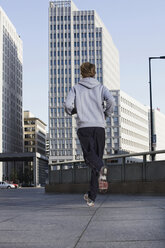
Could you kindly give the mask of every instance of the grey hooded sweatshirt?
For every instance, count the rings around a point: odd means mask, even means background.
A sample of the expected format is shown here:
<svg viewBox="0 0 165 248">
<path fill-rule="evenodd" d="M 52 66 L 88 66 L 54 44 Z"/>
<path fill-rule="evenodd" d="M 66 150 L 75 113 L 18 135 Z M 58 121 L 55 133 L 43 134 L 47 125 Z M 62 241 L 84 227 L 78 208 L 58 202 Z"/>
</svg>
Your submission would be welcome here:
<svg viewBox="0 0 165 248">
<path fill-rule="evenodd" d="M 100 83 L 94 78 L 90 77 L 86 78 L 84 78 L 79 81 L 79 83 L 74 86 L 70 91 L 68 95 L 65 104 L 64 102 L 65 111 L 70 115 L 77 113 L 77 126 L 78 128 L 89 127 L 101 127 L 105 128 L 105 118 L 111 114 L 113 112 L 114 108 L 114 98 L 106 87 Z"/>
</svg>

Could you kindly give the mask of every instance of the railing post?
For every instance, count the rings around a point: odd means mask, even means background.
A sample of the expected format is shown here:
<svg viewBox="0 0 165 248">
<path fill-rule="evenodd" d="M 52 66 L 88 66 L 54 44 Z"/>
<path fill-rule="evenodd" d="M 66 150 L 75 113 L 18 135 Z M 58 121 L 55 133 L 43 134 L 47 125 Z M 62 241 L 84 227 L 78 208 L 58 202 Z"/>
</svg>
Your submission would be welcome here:
<svg viewBox="0 0 165 248">
<path fill-rule="evenodd" d="M 51 183 L 51 165 L 49 165 L 48 170 L 48 177 L 49 181 L 48 181 L 50 185 Z"/>
<path fill-rule="evenodd" d="M 60 173 L 60 177 L 59 180 L 61 185 L 62 183 L 62 164 L 60 164 L 60 171 L 59 175 Z"/>
<path fill-rule="evenodd" d="M 76 183 L 76 163 L 73 163 L 73 183 Z"/>
<path fill-rule="evenodd" d="M 125 181 L 125 157 L 123 157 L 122 160 L 122 164 L 121 173 L 121 177 L 122 181 L 126 182 Z"/>
</svg>

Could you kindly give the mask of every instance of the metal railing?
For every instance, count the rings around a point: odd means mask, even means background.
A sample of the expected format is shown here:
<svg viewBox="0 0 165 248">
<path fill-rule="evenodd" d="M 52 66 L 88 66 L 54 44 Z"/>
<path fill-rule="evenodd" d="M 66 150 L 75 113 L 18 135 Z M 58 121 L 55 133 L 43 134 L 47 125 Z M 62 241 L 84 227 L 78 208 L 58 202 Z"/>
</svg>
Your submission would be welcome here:
<svg viewBox="0 0 165 248">
<path fill-rule="evenodd" d="M 146 181 L 146 176 L 147 164 L 154 164 L 158 162 L 159 161 L 153 161 L 155 162 L 149 161 L 147 161 L 147 156 L 153 156 L 151 155 L 161 154 L 165 153 L 165 150 L 160 150 L 156 151 L 152 151 L 136 153 L 125 154 L 117 155 L 113 155 L 109 156 L 107 155 L 103 157 L 104 163 L 108 168 L 111 166 L 115 165 L 116 166 L 117 165 L 121 167 L 121 181 L 125 182 L 126 180 L 126 166 L 131 165 L 137 165 L 139 164 L 141 168 L 141 179 L 142 181 Z M 62 177 L 63 173 L 62 171 L 69 169 L 73 170 L 72 171 L 72 180 L 74 184 L 76 181 L 76 170 L 80 168 L 87 168 L 87 167 L 84 160 L 73 160 L 75 161 L 70 161 L 60 162 L 53 164 L 49 165 L 49 183 L 50 181 L 50 176 L 52 171 L 57 170 L 59 171 L 59 175 L 60 179 L 59 178 L 59 183 L 61 183 L 63 182 Z M 143 158 L 142 159 L 139 163 L 138 161 L 132 163 L 128 163 L 126 162 L 126 158 L 139 157 L 139 156 Z M 111 163 L 111 160 L 115 160 L 116 159 L 120 159 L 120 163 Z"/>
</svg>

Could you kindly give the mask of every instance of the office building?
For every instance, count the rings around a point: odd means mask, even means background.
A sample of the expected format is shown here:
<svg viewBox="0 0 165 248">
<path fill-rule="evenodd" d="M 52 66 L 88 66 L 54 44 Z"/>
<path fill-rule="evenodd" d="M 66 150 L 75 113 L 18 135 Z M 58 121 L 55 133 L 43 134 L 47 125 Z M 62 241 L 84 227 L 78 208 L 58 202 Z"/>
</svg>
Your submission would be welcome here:
<svg viewBox="0 0 165 248">
<path fill-rule="evenodd" d="M 23 60 L 22 41 L 19 36 L 14 26 L 9 19 L 6 14 L 0 6 L 0 153 L 19 152 L 23 152 L 23 130 L 22 107 L 22 70 Z M 6 163 L 4 162 L 2 167 L 2 163 L 0 161 L 0 180 L 6 179 Z M 11 173 L 12 167 L 12 161 L 8 165 L 8 172 Z"/>
<path fill-rule="evenodd" d="M 37 118 L 29 111 L 24 111 L 24 152 L 40 153 L 40 157 L 41 156 L 45 158 L 46 156 L 46 125 L 43 121 L 38 118 Z M 23 180 L 25 185 L 32 185 L 34 182 L 34 173 L 33 162 L 24 162 L 23 176 L 24 174 Z M 45 171 L 48 170 L 48 165 L 46 164 L 41 160 L 38 168 L 39 174 L 39 182 L 44 185 L 46 177 L 47 176 Z"/>
<path fill-rule="evenodd" d="M 111 91 L 115 99 L 116 104 L 114 112 L 113 117 L 110 118 L 110 123 L 107 119 L 107 135 L 112 126 L 112 132 L 111 139 L 112 148 L 115 152 L 114 153 L 118 153 L 120 151 L 130 153 L 144 152 L 149 150 L 149 138 L 148 115 L 148 107 L 143 105 L 135 99 L 124 92 L 120 90 L 121 91 Z M 110 151 L 111 154 L 114 151 Z"/>
<path fill-rule="evenodd" d="M 37 118 L 29 111 L 24 111 L 24 152 L 37 152 L 41 154 L 46 155 L 46 125 L 43 121 L 38 118 Z"/>
<path fill-rule="evenodd" d="M 49 122 L 50 144 L 50 151 L 49 164 L 59 161 L 68 160 L 72 160 L 78 157 L 77 148 L 78 142 L 76 132 L 76 119 L 67 115 L 64 111 L 63 104 L 68 93 L 71 87 L 79 81 L 80 77 L 80 67 L 81 63 L 88 61 L 96 65 L 96 78 L 111 90 L 117 90 L 120 88 L 119 67 L 119 56 L 118 51 L 113 42 L 112 38 L 106 28 L 97 14 L 94 10 L 78 10 L 72 1 L 68 0 L 69 1 L 51 1 L 49 4 Z"/>
</svg>

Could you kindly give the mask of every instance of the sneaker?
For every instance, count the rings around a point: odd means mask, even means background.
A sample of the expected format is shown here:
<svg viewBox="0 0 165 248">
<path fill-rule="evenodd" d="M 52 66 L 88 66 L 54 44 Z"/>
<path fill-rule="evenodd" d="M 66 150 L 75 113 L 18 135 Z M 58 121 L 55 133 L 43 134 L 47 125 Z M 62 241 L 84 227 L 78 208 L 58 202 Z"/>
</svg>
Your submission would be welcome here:
<svg viewBox="0 0 165 248">
<path fill-rule="evenodd" d="M 93 207 L 94 205 L 94 201 L 93 201 L 89 198 L 87 193 L 85 194 L 84 195 L 84 200 L 87 201 L 87 205 L 90 207 Z"/>
<path fill-rule="evenodd" d="M 90 199 L 88 197 L 87 205 L 90 207 L 94 207 L 94 202 Z"/>
</svg>

